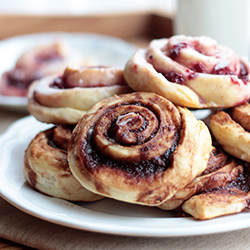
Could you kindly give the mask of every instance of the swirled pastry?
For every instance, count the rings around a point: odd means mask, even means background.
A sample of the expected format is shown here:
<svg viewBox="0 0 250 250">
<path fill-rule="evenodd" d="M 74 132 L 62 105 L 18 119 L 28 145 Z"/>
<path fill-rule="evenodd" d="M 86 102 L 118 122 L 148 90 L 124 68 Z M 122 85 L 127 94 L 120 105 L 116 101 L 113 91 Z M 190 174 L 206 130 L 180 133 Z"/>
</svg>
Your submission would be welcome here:
<svg viewBox="0 0 250 250">
<path fill-rule="evenodd" d="M 250 126 L 249 128 L 250 120 L 250 106 L 249 102 L 231 109 L 227 112 L 223 111 L 218 111 L 214 114 L 210 116 L 209 120 L 209 124 L 212 134 L 223 148 L 227 152 L 236 157 L 245 161 L 250 162 Z"/>
<path fill-rule="evenodd" d="M 231 214 L 240 212 L 248 206 L 248 203 L 246 199 L 250 194 L 248 194 L 249 189 L 247 177 L 246 173 L 244 171 L 244 167 L 242 162 L 229 155 L 219 148 L 213 147 L 213 150 L 211 151 L 207 167 L 202 174 L 189 183 L 186 187 L 178 192 L 170 199 L 159 206 L 161 209 L 172 210 L 180 207 L 181 209 L 190 214 L 197 219 L 209 219 L 223 215 Z"/>
<path fill-rule="evenodd" d="M 3 73 L 0 84 L 0 94 L 10 96 L 26 96 L 28 87 L 33 81 L 41 78 L 48 75 L 58 73 L 62 73 L 67 66 L 72 63 L 77 63 L 84 62 L 82 58 L 69 47 L 69 45 L 64 42 L 56 42 L 56 43 L 45 45 L 41 45 L 33 48 L 29 50 L 20 56 L 16 63 L 14 68 L 7 72 Z"/>
<path fill-rule="evenodd" d="M 67 157 L 67 148 L 73 127 L 57 126 L 37 134 L 35 138 L 31 141 L 25 153 L 24 160 L 24 166 L 23 171 L 26 179 L 30 186 L 42 193 L 55 197 L 73 201 L 83 201 L 87 202 L 101 199 L 102 197 L 87 190 L 76 180 L 69 169 Z"/>
<path fill-rule="evenodd" d="M 174 104 L 191 108 L 207 108 L 230 107 L 245 103 L 249 98 L 250 94 L 249 69 L 249 62 L 239 58 L 232 50 L 216 43 L 213 39 L 206 37 L 190 37 L 182 35 L 178 35 L 167 39 L 157 39 L 152 41 L 146 49 L 138 49 L 127 63 L 124 70 L 124 77 L 131 87 L 136 91 L 145 91 L 154 92 L 172 101 Z"/>
<path fill-rule="evenodd" d="M 72 134 L 68 150 L 70 168 L 72 172 L 82 185 L 91 191 L 104 196 L 127 202 L 153 206 L 158 205 L 171 197 L 178 191 L 183 188 L 206 168 L 211 146 L 211 136 L 203 121 L 197 121 L 191 112 L 185 108 L 177 107 L 166 99 L 153 93 L 136 92 L 112 97 L 101 101 L 91 108 L 78 123 Z"/>
<path fill-rule="evenodd" d="M 96 103 L 101 100 L 115 94 L 127 93 L 132 91 L 131 89 L 125 81 L 123 75 L 123 71 L 121 68 L 113 66 L 90 66 L 88 67 L 68 67 L 66 68 L 62 77 L 56 75 L 43 78 L 40 80 L 33 83 L 29 89 L 28 98 L 29 99 L 28 108 L 29 112 L 38 120 L 42 122 L 58 124 L 76 124 L 81 117 Z"/>
</svg>

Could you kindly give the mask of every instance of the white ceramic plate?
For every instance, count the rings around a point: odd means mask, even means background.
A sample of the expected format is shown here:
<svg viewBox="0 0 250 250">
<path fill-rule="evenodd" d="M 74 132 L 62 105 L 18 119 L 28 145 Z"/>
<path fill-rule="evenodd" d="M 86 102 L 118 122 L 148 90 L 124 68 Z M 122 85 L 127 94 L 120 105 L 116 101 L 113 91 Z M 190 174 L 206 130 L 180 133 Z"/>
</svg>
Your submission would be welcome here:
<svg viewBox="0 0 250 250">
<path fill-rule="evenodd" d="M 72 33 L 55 32 L 51 33 L 41 33 L 19 36 L 0 41 L 0 77 L 4 72 L 13 68 L 17 59 L 26 51 L 40 44 L 45 44 L 52 43 L 60 39 L 65 41 L 74 49 L 79 52 L 85 57 L 90 59 L 100 65 L 111 65 L 124 66 L 128 59 L 131 57 L 135 50 L 135 46 L 126 42 L 121 39 L 109 36 L 91 33 Z M 9 97 L 0 95 L 0 107 L 7 109 L 22 110 L 26 110 L 27 102 L 26 97 Z"/>
<path fill-rule="evenodd" d="M 91 203 L 74 203 L 55 198 L 49 197 L 38 192 L 29 187 L 25 180 L 22 172 L 24 152 L 30 141 L 40 131 L 49 127 L 49 125 L 43 124 L 35 120 L 35 118 L 29 116 L 15 122 L 0 138 L 0 157 L 1 161 L 0 168 L 0 174 L 1 178 L 0 185 L 0 193 L 2 197 L 21 210 L 36 217 L 58 224 L 74 228 L 103 233 L 132 236 L 145 236 L 162 237 L 187 236 L 209 234 L 223 232 L 250 227 L 250 215 L 247 211 L 235 215 L 227 216 L 205 221 L 197 221 L 192 218 L 176 218 L 173 213 L 154 208 L 147 207 L 129 204 L 109 199 L 99 201 Z"/>
</svg>

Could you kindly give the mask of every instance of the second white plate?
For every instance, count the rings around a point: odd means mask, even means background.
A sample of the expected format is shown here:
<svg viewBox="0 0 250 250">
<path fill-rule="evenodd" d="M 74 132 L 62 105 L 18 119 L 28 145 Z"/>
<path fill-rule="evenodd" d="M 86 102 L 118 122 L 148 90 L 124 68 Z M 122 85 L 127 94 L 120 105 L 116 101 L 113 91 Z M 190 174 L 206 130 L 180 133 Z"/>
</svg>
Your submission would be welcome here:
<svg viewBox="0 0 250 250">
<path fill-rule="evenodd" d="M 19 36 L 0 41 L 0 77 L 4 72 L 9 70 L 14 67 L 17 59 L 26 51 L 40 44 L 47 44 L 52 43 L 58 40 L 65 40 L 72 48 L 80 53 L 85 57 L 90 59 L 100 65 L 111 65 L 124 66 L 127 61 L 132 55 L 137 47 L 121 39 L 109 36 L 91 33 L 75 33 L 53 32 L 51 33 L 41 33 Z M 12 97 L 0 95 L 0 107 L 19 111 L 26 110 L 27 102 L 26 97 Z"/>
</svg>

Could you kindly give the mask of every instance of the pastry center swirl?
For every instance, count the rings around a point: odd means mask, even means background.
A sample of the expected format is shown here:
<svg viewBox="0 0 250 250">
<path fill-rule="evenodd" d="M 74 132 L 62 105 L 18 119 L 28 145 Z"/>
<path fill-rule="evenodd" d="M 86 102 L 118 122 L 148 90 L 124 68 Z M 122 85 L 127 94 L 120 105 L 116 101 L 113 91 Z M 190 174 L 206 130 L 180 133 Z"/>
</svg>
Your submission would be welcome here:
<svg viewBox="0 0 250 250">
<path fill-rule="evenodd" d="M 113 142 L 113 141 L 121 145 L 128 146 L 132 146 L 137 144 L 141 144 L 145 142 L 157 131 L 159 124 L 158 118 L 149 109 L 142 107 L 139 108 L 135 105 L 129 107 L 121 107 L 113 109 L 111 113 L 108 113 L 101 117 L 95 129 L 95 134 L 102 139 L 99 143 L 102 143 L 106 138 Z"/>
<path fill-rule="evenodd" d="M 85 163 L 88 168 L 94 168 L 99 165 L 104 165 L 121 169 L 128 173 L 132 173 L 141 176 L 159 172 L 161 170 L 163 171 L 170 166 L 171 156 L 177 146 L 179 138 L 179 132 L 181 128 L 181 119 L 177 108 L 171 105 L 163 106 L 154 104 L 139 102 L 141 103 L 128 103 L 116 105 L 104 111 L 102 115 L 98 118 L 93 126 L 89 129 L 87 142 L 82 150 L 84 152 Z"/>
</svg>

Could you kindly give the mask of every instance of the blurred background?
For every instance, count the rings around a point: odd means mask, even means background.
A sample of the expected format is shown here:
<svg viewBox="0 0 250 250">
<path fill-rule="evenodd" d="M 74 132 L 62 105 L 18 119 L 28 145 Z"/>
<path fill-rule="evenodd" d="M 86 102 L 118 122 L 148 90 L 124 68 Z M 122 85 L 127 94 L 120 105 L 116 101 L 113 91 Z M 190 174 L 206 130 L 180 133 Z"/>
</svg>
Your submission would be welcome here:
<svg viewBox="0 0 250 250">
<path fill-rule="evenodd" d="M 250 0 L 132 0 L 123 1 L 107 0 L 38 0 L 34 1 L 28 0 L 0 0 L 0 40 L 13 36 L 32 33 L 56 31 L 77 32 L 90 32 L 116 36 L 135 43 L 146 46 L 149 40 L 162 37 L 168 37 L 174 34 L 182 34 L 194 36 L 206 35 L 211 37 L 218 41 L 218 43 L 228 46 L 235 50 L 239 55 L 249 57 L 250 23 Z"/>
<path fill-rule="evenodd" d="M 125 1 L 103 0 L 35 0 L 37 1 L 25 0 L 20 1 L 14 0 L 0 0 L 0 39 L 4 39 L 13 36 L 38 32 L 62 31 L 71 32 L 88 32 L 99 33 L 119 37 L 129 41 L 146 42 L 152 38 L 165 37 L 172 35 L 173 31 L 173 26 L 172 22 L 174 13 L 176 6 L 176 0 L 131 0 Z"/>
<path fill-rule="evenodd" d="M 30 1 L 32 0 L 24 0 L 20 1 L 14 0 L 2 0 L 0 3 L 1 8 L 0 11 L 2 13 L 13 13 L 36 14 L 43 14 L 79 15 L 107 14 L 120 13 L 124 12 L 139 11 L 145 11 L 160 10 L 164 11 L 164 9 L 171 11 L 176 3 L 176 0 L 131 0 L 125 1 L 103 0 L 42 0 Z"/>
</svg>

